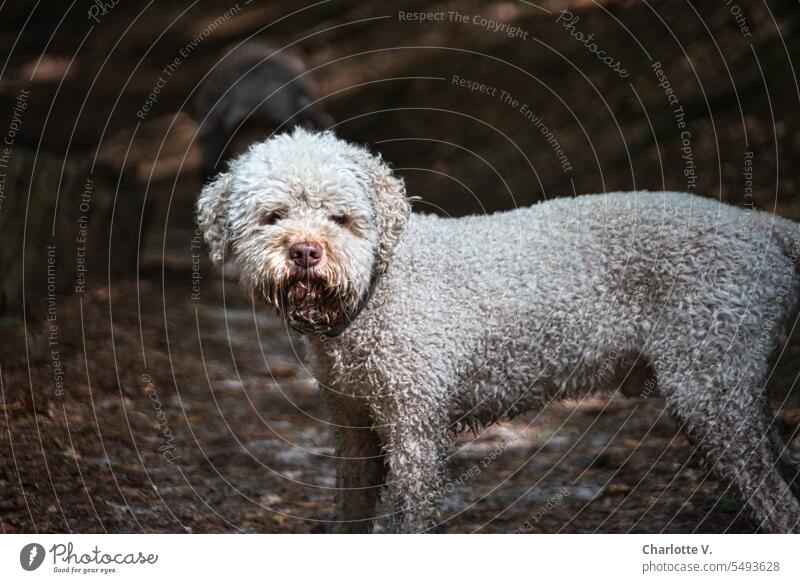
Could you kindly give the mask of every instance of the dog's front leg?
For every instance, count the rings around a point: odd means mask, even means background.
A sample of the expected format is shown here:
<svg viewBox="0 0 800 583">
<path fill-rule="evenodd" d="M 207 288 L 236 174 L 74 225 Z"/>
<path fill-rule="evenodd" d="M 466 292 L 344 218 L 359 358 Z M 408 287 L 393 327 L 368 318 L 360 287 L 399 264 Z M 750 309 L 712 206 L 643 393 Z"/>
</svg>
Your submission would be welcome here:
<svg viewBox="0 0 800 583">
<path fill-rule="evenodd" d="M 336 531 L 343 533 L 368 533 L 372 531 L 378 503 L 385 476 L 384 460 L 378 436 L 371 428 L 371 421 L 366 407 L 355 398 L 344 395 L 329 395 L 328 400 L 334 425 L 337 474 L 335 498 L 336 518 Z"/>
<path fill-rule="evenodd" d="M 380 429 L 387 453 L 389 499 L 391 503 L 389 528 L 392 532 L 405 533 L 432 532 L 436 527 L 439 506 L 444 492 L 444 461 L 447 443 L 446 428 L 434 422 L 423 406 L 403 414 L 392 415 Z"/>
</svg>

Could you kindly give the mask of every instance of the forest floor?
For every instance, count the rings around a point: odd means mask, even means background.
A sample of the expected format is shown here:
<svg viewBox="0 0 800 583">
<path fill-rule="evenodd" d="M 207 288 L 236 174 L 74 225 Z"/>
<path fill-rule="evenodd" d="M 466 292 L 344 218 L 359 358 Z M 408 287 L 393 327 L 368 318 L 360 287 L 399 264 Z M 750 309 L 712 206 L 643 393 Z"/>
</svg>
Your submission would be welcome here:
<svg viewBox="0 0 800 583">
<path fill-rule="evenodd" d="M 753 38 L 743 36 L 725 3 L 696 3 L 677 11 L 671 2 L 544 2 L 545 10 L 526 2 L 407 0 L 402 10 L 457 10 L 523 27 L 531 40 L 509 39 L 468 22 L 418 23 L 401 21 L 395 2 L 325 3 L 263 32 L 287 43 L 299 38 L 341 136 L 379 149 L 405 179 L 418 210 L 460 215 L 525 205 L 556 196 L 630 189 L 689 189 L 741 207 L 756 207 L 800 221 L 800 180 L 796 172 L 800 142 L 796 129 L 798 89 L 791 56 L 798 55 L 800 20 L 795 1 L 785 0 L 746 8 Z M 26 313 L 0 320 L 0 532 L 325 532 L 330 530 L 334 481 L 332 439 L 321 399 L 303 360 L 303 346 L 281 321 L 251 303 L 207 264 L 190 228 L 198 181 L 195 128 L 184 115 L 173 125 L 172 115 L 223 47 L 296 7 L 294 2 L 253 3 L 239 26 L 202 45 L 161 94 L 159 110 L 131 149 L 128 133 L 115 142 L 123 154 L 142 152 L 138 176 L 146 178 L 152 211 L 151 242 L 141 266 L 122 265 L 127 277 L 110 279 L 98 268 L 83 295 L 30 299 Z M 755 527 L 711 475 L 666 413 L 661 398 L 631 399 L 611 396 L 561 404 L 498 424 L 477 435 L 462 433 L 452 454 L 440 528 L 444 532 L 752 532 Z M 182 11 L 181 3 L 162 3 L 143 19 L 98 83 L 97 105 L 86 107 L 88 129 L 106 128 L 102 107 L 123 99 L 116 113 L 130 124 L 162 69 L 206 22 L 172 27 L 164 39 L 172 44 L 149 51 L 169 10 Z M 65 81 L 66 104 L 84 109 L 86 89 L 96 69 L 140 7 L 123 3 L 113 11 L 120 26 L 96 26 L 84 72 Z M 456 76 L 508 90 L 552 128 L 575 170 L 565 172 L 544 137 L 516 107 L 453 82 Z M 570 7 L 608 53 L 624 60 L 631 75 L 623 79 L 607 68 L 558 21 L 561 7 Z M 698 175 L 687 180 L 683 138 L 653 64 L 660 63 L 687 116 Z M 25 128 L 45 120 L 62 83 L 47 77 L 34 88 Z M 75 112 L 68 108 L 53 115 L 48 131 L 71 143 Z M 65 47 L 54 63 L 69 62 L 78 29 L 65 27 Z M 212 21 L 229 2 L 203 2 L 197 8 Z M 19 80 L 41 44 L 30 41 L 29 55 L 17 56 Z M 797 404 L 779 418 L 787 430 L 800 423 Z M 19 19 L 6 21 L 9 43 L 28 14 L 21 5 Z M 173 255 L 160 256 L 162 233 Z M 50 29 L 42 28 L 31 36 L 48 40 Z M 149 164 L 157 149 L 156 179 Z M 16 84 L 1 97 L 18 96 Z M 168 137 L 164 151 L 152 147 Z"/>
<path fill-rule="evenodd" d="M 334 480 L 331 439 L 325 411 L 313 381 L 302 362 L 302 346 L 279 319 L 250 304 L 237 287 L 204 268 L 200 297 L 192 301 L 192 271 L 188 260 L 137 282 L 115 284 L 61 300 L 54 320 L 23 328 L 13 321 L 5 321 L 2 346 L 25 341 L 29 353 L 2 371 L 3 409 L 0 418 L 0 524 L 3 532 L 327 532 L 330 528 Z M 613 396 L 550 406 L 544 411 L 498 424 L 478 435 L 462 433 L 452 454 L 440 529 L 446 532 L 752 532 L 754 526 L 739 513 L 740 507 L 709 474 L 665 412 L 660 398 L 636 399 Z M 55 377 L 54 357 L 63 371 L 63 380 Z M 30 310 L 48 310 L 43 302 Z"/>
</svg>

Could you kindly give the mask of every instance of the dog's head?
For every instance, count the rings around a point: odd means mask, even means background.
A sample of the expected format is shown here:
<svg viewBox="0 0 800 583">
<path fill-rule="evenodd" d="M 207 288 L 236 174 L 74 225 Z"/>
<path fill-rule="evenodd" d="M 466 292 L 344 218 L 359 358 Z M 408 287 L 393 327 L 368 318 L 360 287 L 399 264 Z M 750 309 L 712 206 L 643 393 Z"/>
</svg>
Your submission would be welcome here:
<svg viewBox="0 0 800 583">
<path fill-rule="evenodd" d="M 374 277 L 384 270 L 401 235 L 410 211 L 403 184 L 380 158 L 364 149 L 338 139 L 331 133 L 314 134 L 298 128 L 293 133 L 280 135 L 255 145 L 231 162 L 229 170 L 204 186 L 197 203 L 198 223 L 210 248 L 210 256 L 218 266 L 229 259 L 235 262 L 243 286 L 252 296 L 273 306 L 287 319 L 312 331 L 333 328 L 355 311 L 367 295 Z"/>
</svg>

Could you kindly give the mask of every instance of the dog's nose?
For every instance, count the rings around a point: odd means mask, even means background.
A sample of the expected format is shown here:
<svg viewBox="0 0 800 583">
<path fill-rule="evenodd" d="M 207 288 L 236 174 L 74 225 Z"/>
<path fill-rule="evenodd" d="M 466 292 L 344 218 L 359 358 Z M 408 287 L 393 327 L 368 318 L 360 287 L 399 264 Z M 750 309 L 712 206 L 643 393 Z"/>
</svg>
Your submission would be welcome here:
<svg viewBox="0 0 800 583">
<path fill-rule="evenodd" d="M 301 242 L 293 245 L 290 249 L 290 258 L 295 265 L 302 268 L 309 268 L 314 266 L 319 263 L 323 256 L 323 249 L 319 244 L 311 242 Z"/>
</svg>

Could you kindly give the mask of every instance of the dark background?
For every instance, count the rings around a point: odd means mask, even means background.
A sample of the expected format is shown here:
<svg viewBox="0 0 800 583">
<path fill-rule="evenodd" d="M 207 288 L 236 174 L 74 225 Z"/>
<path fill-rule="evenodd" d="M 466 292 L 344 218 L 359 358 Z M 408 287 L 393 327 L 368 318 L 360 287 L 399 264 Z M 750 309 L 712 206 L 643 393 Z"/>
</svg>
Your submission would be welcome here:
<svg viewBox="0 0 800 583">
<path fill-rule="evenodd" d="M 324 531 L 331 514 L 333 467 L 324 411 L 298 354 L 302 349 L 281 323 L 253 306 L 201 258 L 196 243 L 191 207 L 200 186 L 196 123 L 183 112 L 202 78 L 228 45 L 253 36 L 302 50 L 339 135 L 379 150 L 406 180 L 417 210 L 457 215 L 523 206 L 551 197 L 634 189 L 685 190 L 800 220 L 797 57 L 800 16 L 797 2 L 554 1 L 536 2 L 335 2 L 240 2 L 237 14 L 200 39 L 165 85 L 144 121 L 137 116 L 165 66 L 235 2 L 121 2 L 88 18 L 94 3 L 4 2 L 0 8 L 0 140 L 16 122 L 0 209 L 2 284 L 0 459 L 0 523 L 4 532 L 35 531 Z M 752 531 L 739 506 L 704 471 L 662 410 L 659 398 L 628 402 L 617 397 L 549 407 L 547 411 L 462 440 L 452 462 L 455 491 L 445 506 L 443 531 L 509 532 L 521 527 L 562 491 L 570 493 L 532 525 L 530 531 Z M 93 183 L 87 287 L 75 295 L 78 205 L 87 180 Z M 624 80 L 575 39 L 557 18 L 563 8 L 579 18 L 573 29 L 588 35 L 630 73 Z M 686 146 L 652 63 L 659 61 L 685 113 L 693 174 L 687 178 Z M 570 163 L 566 173 L 543 134 L 519 111 L 523 102 L 550 129 Z M 401 22 L 398 12 L 459 12 L 470 22 Z M 519 106 L 451 83 L 454 75 L 508 91 Z M 472 22 L 476 15 L 517 27 L 527 35 L 511 39 Z M 786 432 L 796 426 L 800 417 L 790 403 L 779 419 Z M 202 278 L 200 299 L 192 299 L 193 265 Z M 499 446 L 502 453 L 485 470 L 480 461 Z M 483 470 L 465 482 L 458 477 L 477 464 Z M 48 271 L 48 245 L 55 246 L 55 270 Z M 164 460 L 164 447 L 181 457 L 174 464 Z"/>
</svg>

